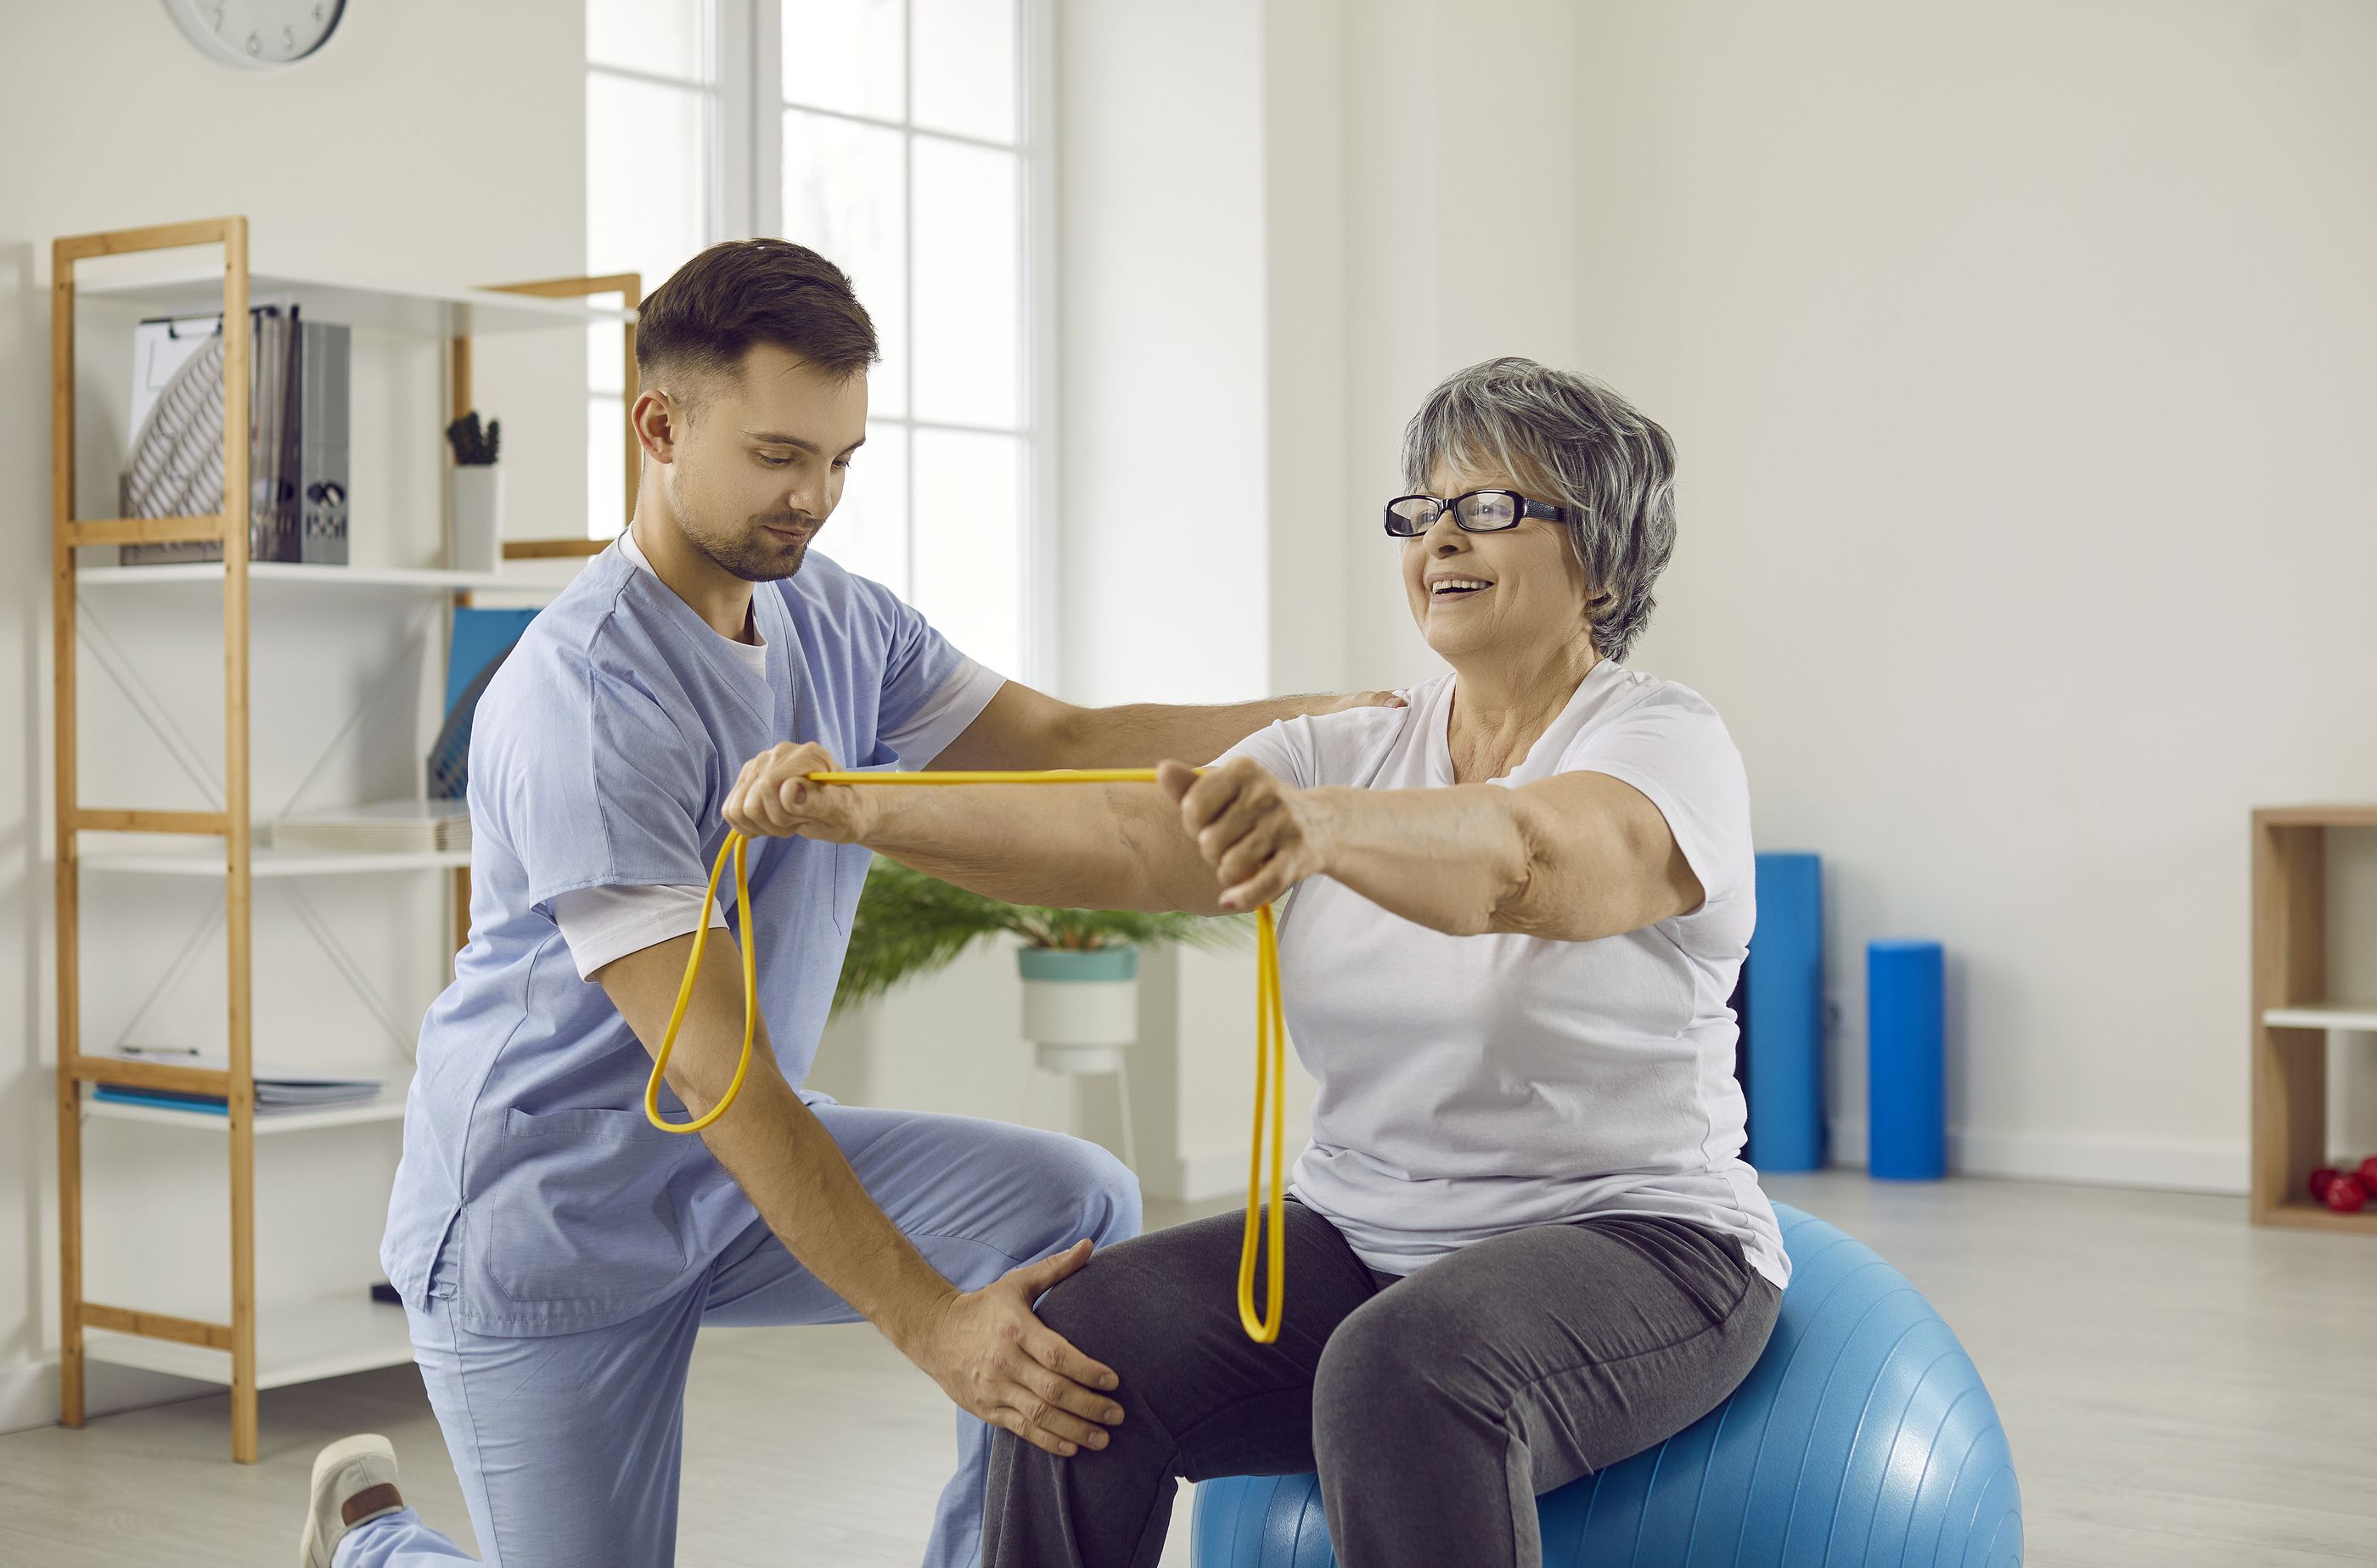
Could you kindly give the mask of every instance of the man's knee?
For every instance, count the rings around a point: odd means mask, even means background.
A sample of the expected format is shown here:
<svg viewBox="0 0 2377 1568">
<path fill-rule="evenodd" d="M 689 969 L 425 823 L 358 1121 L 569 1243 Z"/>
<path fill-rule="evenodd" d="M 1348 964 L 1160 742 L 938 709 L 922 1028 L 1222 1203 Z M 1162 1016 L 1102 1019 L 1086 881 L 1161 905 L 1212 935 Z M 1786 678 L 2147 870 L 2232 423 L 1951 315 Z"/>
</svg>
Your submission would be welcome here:
<svg viewBox="0 0 2377 1568">
<path fill-rule="evenodd" d="M 1087 1237 L 1102 1248 L 1140 1235 L 1142 1217 L 1142 1200 L 1138 1178 L 1117 1158 L 1100 1145 L 1080 1140 L 1067 1140 L 1062 1175 L 1066 1189 L 1077 1197 L 1077 1235 L 1067 1238 L 1068 1242 Z"/>
</svg>

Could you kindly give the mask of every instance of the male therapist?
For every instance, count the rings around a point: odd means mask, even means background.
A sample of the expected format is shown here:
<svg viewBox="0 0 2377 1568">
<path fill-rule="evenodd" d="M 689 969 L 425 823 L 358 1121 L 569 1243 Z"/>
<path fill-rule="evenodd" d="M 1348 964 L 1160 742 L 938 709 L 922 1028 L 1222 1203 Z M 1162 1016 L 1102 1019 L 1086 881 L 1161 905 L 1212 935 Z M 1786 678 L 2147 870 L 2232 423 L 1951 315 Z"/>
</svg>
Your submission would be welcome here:
<svg viewBox="0 0 2377 1568">
<path fill-rule="evenodd" d="M 871 1321 L 959 1406 L 959 1469 L 940 1499 L 926 1562 L 949 1566 L 976 1561 L 989 1421 L 1063 1456 L 1103 1446 L 1129 1391 L 1034 1319 L 1030 1303 L 1101 1247 L 1136 1233 L 1141 1202 L 1132 1175 L 1094 1144 L 992 1121 L 845 1107 L 801 1090 L 828 1011 L 869 857 L 866 849 L 788 837 L 749 846 L 749 907 L 717 915 L 661 1103 L 680 1122 L 717 1105 L 741 1052 L 741 946 L 755 950 L 764 1031 L 749 1078 L 727 1113 L 697 1136 L 649 1126 L 641 1095 L 688 960 L 709 869 L 726 832 L 720 809 L 745 760 L 784 740 L 818 742 L 847 766 L 968 769 L 1150 765 L 1163 756 L 1214 756 L 1272 719 L 1392 700 L 1384 693 L 1212 707 L 1072 708 L 973 664 L 897 596 L 812 551 L 864 442 L 875 329 L 841 270 L 799 245 L 757 239 L 708 249 L 641 303 L 634 427 L 646 453 L 633 527 L 538 616 L 478 705 L 470 760 L 473 887 L 469 943 L 424 1023 L 383 1252 L 487 1563 L 520 1568 L 666 1563 L 674 1555 L 687 1365 L 699 1327 Z M 308 1568 L 434 1563 L 464 1555 L 402 1504 L 388 1443 L 359 1436 L 319 1457 L 302 1556 Z"/>
</svg>

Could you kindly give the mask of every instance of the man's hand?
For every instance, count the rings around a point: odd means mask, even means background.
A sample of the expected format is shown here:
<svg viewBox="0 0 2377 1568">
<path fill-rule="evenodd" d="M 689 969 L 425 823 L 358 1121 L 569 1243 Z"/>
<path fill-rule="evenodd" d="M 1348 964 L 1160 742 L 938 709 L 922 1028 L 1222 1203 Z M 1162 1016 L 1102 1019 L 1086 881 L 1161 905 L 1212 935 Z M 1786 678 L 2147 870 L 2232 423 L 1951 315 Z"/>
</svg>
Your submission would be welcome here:
<svg viewBox="0 0 2377 1568">
<path fill-rule="evenodd" d="M 1016 1269 L 982 1290 L 946 1297 L 913 1345 L 901 1347 L 962 1409 L 1052 1454 L 1068 1458 L 1082 1446 L 1102 1450 L 1108 1441 L 1104 1429 L 1121 1422 L 1124 1410 L 1102 1393 L 1118 1386 L 1114 1371 L 1084 1356 L 1035 1318 L 1030 1306 L 1041 1294 L 1087 1263 L 1093 1244 L 1085 1239 L 1064 1253 Z"/>
<path fill-rule="evenodd" d="M 1400 708 L 1408 706 L 1404 693 L 1400 690 L 1374 690 L 1343 694 L 1329 704 L 1313 710 L 1316 714 L 1340 712 L 1364 708 L 1381 707 Z"/>
<path fill-rule="evenodd" d="M 838 771 L 832 756 L 815 743 L 781 743 L 747 760 L 727 796 L 722 813 L 729 826 L 749 836 L 801 836 L 820 841 L 845 844 L 863 842 L 870 817 L 865 791 L 850 785 L 819 785 L 806 782 L 808 773 Z"/>
<path fill-rule="evenodd" d="M 1325 818 L 1313 792 L 1300 790 L 1272 774 L 1249 758 L 1240 757 L 1201 774 L 1177 760 L 1159 764 L 1159 783 L 1179 806 L 1181 821 L 1221 885 L 1220 906 L 1226 911 L 1244 912 L 1272 902 L 1295 882 L 1326 870 Z"/>
</svg>

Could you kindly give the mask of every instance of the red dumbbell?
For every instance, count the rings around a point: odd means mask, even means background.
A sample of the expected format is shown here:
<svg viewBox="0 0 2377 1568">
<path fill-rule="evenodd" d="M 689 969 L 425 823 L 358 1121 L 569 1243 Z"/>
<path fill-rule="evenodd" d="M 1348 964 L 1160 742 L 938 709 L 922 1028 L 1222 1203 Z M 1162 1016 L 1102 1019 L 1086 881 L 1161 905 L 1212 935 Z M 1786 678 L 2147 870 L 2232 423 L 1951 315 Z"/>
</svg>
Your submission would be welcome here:
<svg viewBox="0 0 2377 1568">
<path fill-rule="evenodd" d="M 2338 1179 L 2342 1173 L 2335 1167 L 2322 1167 L 2310 1173 L 2307 1185 L 2311 1195 L 2315 1202 L 2324 1203 L 2330 1187 Z"/>
<path fill-rule="evenodd" d="M 2372 1155 L 2360 1162 L 2355 1174 L 2364 1189 L 2377 1194 L 2377 1155 Z"/>
<path fill-rule="evenodd" d="M 2323 1201 L 2330 1209 L 2338 1213 L 2347 1214 L 2360 1211 L 2367 1200 L 2367 1191 L 2356 1176 L 2339 1176 L 2327 1189 Z"/>
</svg>

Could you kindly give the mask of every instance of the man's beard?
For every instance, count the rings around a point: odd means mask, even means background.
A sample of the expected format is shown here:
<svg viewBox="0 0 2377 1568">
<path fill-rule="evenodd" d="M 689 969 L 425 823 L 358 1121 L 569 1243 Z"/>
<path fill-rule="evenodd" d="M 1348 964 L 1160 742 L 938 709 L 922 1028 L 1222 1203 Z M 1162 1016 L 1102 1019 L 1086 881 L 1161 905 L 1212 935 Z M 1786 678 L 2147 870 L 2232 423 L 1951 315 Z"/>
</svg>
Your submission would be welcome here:
<svg viewBox="0 0 2377 1568">
<path fill-rule="evenodd" d="M 721 569 L 744 581 L 756 583 L 784 580 L 795 574 L 805 560 L 806 546 L 818 529 L 803 513 L 752 518 L 741 534 L 724 539 L 703 538 L 696 541 Z M 788 547 L 780 538 L 763 531 L 770 527 L 802 531 L 798 543 Z"/>
</svg>

